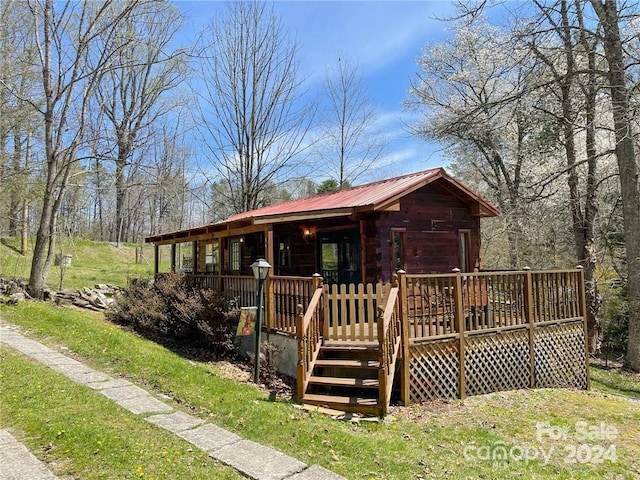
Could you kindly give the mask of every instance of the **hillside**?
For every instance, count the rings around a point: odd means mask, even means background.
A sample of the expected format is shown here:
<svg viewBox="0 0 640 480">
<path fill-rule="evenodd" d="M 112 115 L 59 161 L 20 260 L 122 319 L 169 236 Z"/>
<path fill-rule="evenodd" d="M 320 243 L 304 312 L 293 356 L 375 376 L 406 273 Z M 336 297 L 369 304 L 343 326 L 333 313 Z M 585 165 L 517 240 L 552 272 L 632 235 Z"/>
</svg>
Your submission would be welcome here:
<svg viewBox="0 0 640 480">
<path fill-rule="evenodd" d="M 97 242 L 81 239 L 66 239 L 56 245 L 56 254 L 71 255 L 71 266 L 65 269 L 63 288 L 75 289 L 93 285 L 97 283 L 107 283 L 123 286 L 127 284 L 128 279 L 138 277 L 147 277 L 153 275 L 153 247 L 149 245 L 143 246 L 142 258 L 136 264 L 136 248 L 140 249 L 140 245 L 132 244 L 121 244 L 119 248 L 107 242 Z M 0 277 L 13 277 L 28 278 L 32 259 L 33 246 L 36 239 L 30 239 L 28 256 L 22 256 L 19 252 L 19 238 L 2 238 L 0 242 Z M 52 266 L 48 275 L 47 284 L 54 289 L 60 289 L 60 266 Z"/>
</svg>

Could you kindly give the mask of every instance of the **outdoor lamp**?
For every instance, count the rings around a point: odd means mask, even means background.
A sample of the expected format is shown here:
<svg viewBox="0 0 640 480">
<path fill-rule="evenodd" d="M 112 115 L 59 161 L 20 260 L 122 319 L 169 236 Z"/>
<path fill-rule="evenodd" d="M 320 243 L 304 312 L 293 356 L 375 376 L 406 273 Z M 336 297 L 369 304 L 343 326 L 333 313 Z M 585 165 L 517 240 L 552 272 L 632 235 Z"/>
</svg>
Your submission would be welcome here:
<svg viewBox="0 0 640 480">
<path fill-rule="evenodd" d="M 251 266 L 255 279 L 259 281 L 263 281 L 267 278 L 268 272 L 271 266 L 265 259 L 257 259 Z"/>
<path fill-rule="evenodd" d="M 259 383 L 260 355 L 261 316 L 262 314 L 262 302 L 264 281 L 267 277 L 271 265 L 264 259 L 259 259 L 251 265 L 254 276 L 258 282 L 257 297 L 257 312 L 255 328 L 255 339 L 254 374 L 254 383 Z"/>
</svg>

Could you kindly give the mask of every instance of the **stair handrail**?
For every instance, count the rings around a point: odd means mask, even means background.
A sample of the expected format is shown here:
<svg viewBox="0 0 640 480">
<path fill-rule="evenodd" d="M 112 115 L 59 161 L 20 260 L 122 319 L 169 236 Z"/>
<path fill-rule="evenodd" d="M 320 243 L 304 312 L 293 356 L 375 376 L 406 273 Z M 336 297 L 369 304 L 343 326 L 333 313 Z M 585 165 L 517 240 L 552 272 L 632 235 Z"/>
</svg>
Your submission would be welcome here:
<svg viewBox="0 0 640 480">
<path fill-rule="evenodd" d="M 297 385 L 297 395 L 298 401 L 302 401 L 305 392 L 309 382 L 310 375 L 313 370 L 315 362 L 318 356 L 322 342 L 321 334 L 322 330 L 322 322 L 324 313 L 322 307 L 323 306 L 322 299 L 324 292 L 323 278 L 318 274 L 313 274 L 315 290 L 305 313 L 303 313 L 304 307 L 300 304 L 297 305 L 296 327 L 296 333 L 298 344 Z"/>
<path fill-rule="evenodd" d="M 382 415 L 386 414 L 389 406 L 395 371 L 395 366 L 401 341 L 401 320 L 398 309 L 399 289 L 398 275 L 394 274 L 393 279 L 393 283 L 384 302 L 384 306 L 378 305 L 378 319 L 377 323 L 379 348 L 379 401 Z"/>
</svg>

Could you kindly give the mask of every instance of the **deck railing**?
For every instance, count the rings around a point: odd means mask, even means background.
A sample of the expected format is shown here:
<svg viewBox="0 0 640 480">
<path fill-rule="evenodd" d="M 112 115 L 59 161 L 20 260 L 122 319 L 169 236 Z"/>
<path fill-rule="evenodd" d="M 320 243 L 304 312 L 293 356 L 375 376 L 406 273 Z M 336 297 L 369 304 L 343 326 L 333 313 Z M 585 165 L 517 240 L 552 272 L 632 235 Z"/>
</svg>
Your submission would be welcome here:
<svg viewBox="0 0 640 480">
<path fill-rule="evenodd" d="M 399 304 L 400 302 L 399 291 L 398 276 L 394 274 L 394 284 L 389 290 L 386 299 L 378 308 L 377 330 L 379 361 L 379 371 L 378 375 L 379 385 L 379 403 L 382 409 L 382 415 L 386 414 L 390 402 L 396 363 L 401 342 L 401 320 Z"/>
<path fill-rule="evenodd" d="M 498 390 L 568 385 L 588 389 L 588 359 L 583 278 L 580 269 L 574 270 L 458 273 L 439 275 L 405 275 L 401 282 L 406 288 L 407 313 L 403 316 L 406 335 L 403 346 L 403 398 L 416 401 L 453 396 L 461 397 Z M 425 381 L 409 381 L 409 372 Z"/>
<path fill-rule="evenodd" d="M 322 341 L 321 335 L 322 333 L 323 311 L 322 309 L 324 289 L 322 283 L 322 278 L 318 276 L 314 278 L 314 293 L 306 310 L 301 303 L 297 307 L 296 332 L 298 344 L 297 387 L 297 398 L 302 399 L 306 390 L 309 380 L 312 371 L 319 352 Z"/>
<path fill-rule="evenodd" d="M 406 297 L 410 339 L 418 339 L 440 337 L 445 338 L 455 336 L 462 331 L 467 333 L 497 331 L 514 328 L 523 328 L 530 320 L 535 323 L 582 318 L 579 306 L 579 270 L 559 270 L 554 271 L 484 272 L 458 274 L 406 275 L 407 289 Z M 460 285 L 460 307 L 456 303 L 458 281 Z M 463 321 L 459 326 L 457 321 L 458 307 Z"/>
<path fill-rule="evenodd" d="M 487 272 L 418 275 L 405 274 L 406 291 L 403 296 L 408 319 L 407 336 L 412 342 L 427 339 L 456 337 L 461 330 L 467 333 L 499 331 L 514 328 L 523 328 L 531 317 L 532 323 L 551 322 L 582 317 L 580 310 L 579 270 L 558 270 L 552 271 Z M 348 341 L 377 341 L 377 309 L 382 303 L 388 285 L 334 284 L 324 286 L 326 291 L 321 308 L 326 309 L 323 335 L 327 338 Z M 313 293 L 313 278 L 303 277 L 271 276 L 267 282 L 266 297 L 267 314 L 265 323 L 268 328 L 291 335 L 295 334 L 297 305 L 301 304 L 306 312 Z M 256 305 L 256 280 L 251 276 L 196 274 L 191 276 L 197 285 L 214 289 L 237 299 L 240 307 Z M 458 326 L 456 304 L 456 284 L 460 282 L 462 324 Z"/>
</svg>

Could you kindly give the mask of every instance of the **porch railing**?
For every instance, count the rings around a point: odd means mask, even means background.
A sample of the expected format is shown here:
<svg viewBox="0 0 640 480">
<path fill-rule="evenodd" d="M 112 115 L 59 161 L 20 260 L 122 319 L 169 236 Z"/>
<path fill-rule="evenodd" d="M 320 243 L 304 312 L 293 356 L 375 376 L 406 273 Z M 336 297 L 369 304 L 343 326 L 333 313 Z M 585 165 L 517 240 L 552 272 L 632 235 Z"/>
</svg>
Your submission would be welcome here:
<svg viewBox="0 0 640 480">
<path fill-rule="evenodd" d="M 299 303 L 306 309 L 313 294 L 313 278 L 306 277 L 270 276 L 266 284 L 266 323 L 267 328 L 291 335 L 295 335 L 296 323 L 296 308 Z M 257 306 L 257 282 L 253 276 L 194 274 L 190 276 L 195 285 L 205 288 L 210 288 L 237 300 L 239 306 Z"/>
<path fill-rule="evenodd" d="M 402 399 L 419 402 L 435 398 L 457 397 L 520 388 L 569 386 L 583 388 L 589 388 L 586 312 L 582 271 L 572 270 L 460 273 L 437 275 L 403 275 L 401 296 L 406 296 L 407 313 L 403 313 L 403 370 Z"/>
<path fill-rule="evenodd" d="M 297 306 L 302 305 L 303 309 L 306 310 L 314 293 L 314 283 L 320 281 L 321 277 L 317 274 L 313 277 L 295 277 L 275 276 L 271 277 L 267 287 L 268 297 L 267 303 L 269 306 L 270 314 L 267 316 L 270 318 L 269 327 L 277 331 L 293 335 L 295 334 L 296 326 Z"/>
</svg>

